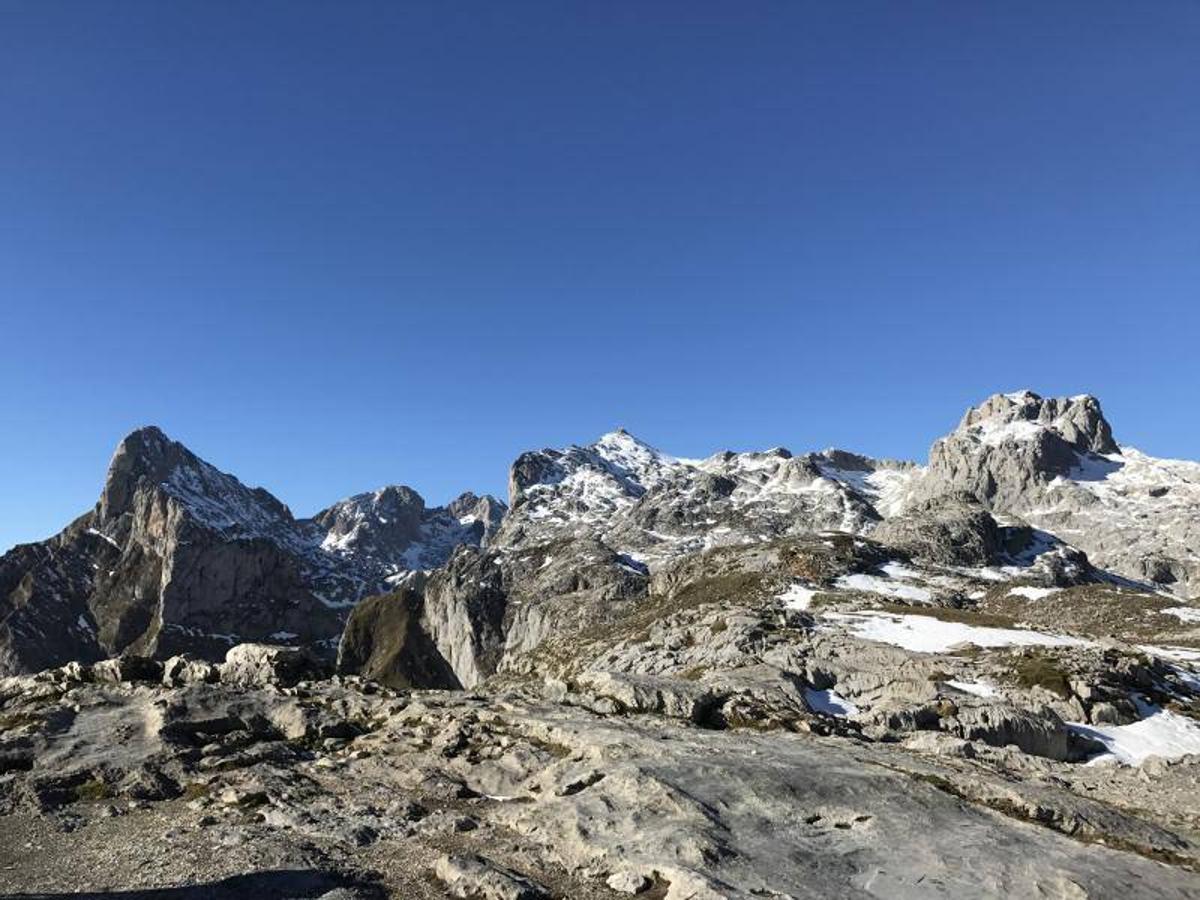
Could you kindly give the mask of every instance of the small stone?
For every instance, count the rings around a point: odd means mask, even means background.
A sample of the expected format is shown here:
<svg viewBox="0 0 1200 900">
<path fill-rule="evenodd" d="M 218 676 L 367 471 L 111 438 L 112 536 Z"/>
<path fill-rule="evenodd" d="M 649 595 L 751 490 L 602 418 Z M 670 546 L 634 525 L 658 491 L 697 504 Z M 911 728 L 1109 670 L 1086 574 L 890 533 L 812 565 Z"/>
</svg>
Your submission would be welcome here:
<svg viewBox="0 0 1200 900">
<path fill-rule="evenodd" d="M 620 893 L 631 894 L 638 894 L 648 889 L 651 884 L 650 879 L 640 874 L 629 871 L 623 871 L 610 874 L 606 881 L 608 887 Z"/>
</svg>

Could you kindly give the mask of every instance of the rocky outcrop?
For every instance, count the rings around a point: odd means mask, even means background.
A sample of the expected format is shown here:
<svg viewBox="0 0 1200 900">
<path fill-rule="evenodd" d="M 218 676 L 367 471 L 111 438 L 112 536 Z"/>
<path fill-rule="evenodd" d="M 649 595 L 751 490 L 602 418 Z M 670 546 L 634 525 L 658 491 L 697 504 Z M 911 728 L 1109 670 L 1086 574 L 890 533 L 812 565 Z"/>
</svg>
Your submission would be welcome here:
<svg viewBox="0 0 1200 900">
<path fill-rule="evenodd" d="M 625 602 L 643 596 L 649 580 L 643 568 L 596 539 L 564 539 L 503 552 L 464 546 L 401 605 L 393 598 L 376 598 L 360 604 L 350 618 L 340 657 L 343 671 L 369 675 L 376 669 L 367 660 L 393 659 L 403 647 L 425 659 L 432 652 L 449 667 L 455 685 L 473 688 L 495 673 L 521 664 L 548 636 L 569 634 L 621 616 Z M 421 664 L 419 686 L 442 686 L 444 679 Z"/>
<path fill-rule="evenodd" d="M 967 566 L 986 566 L 997 562 L 1006 549 L 1002 530 L 990 513 L 979 504 L 972 495 L 965 493 L 944 495 L 908 508 L 904 513 L 881 523 L 872 533 L 873 539 L 913 556 L 939 564 Z"/>
<path fill-rule="evenodd" d="M 526 878 L 479 855 L 454 854 L 441 856 L 435 865 L 434 874 L 447 887 L 450 896 L 467 900 L 548 900 L 550 894 L 545 888 Z"/>
<path fill-rule="evenodd" d="M 966 413 L 956 431 L 934 443 L 921 491 L 935 496 L 951 490 L 967 492 L 990 508 L 1005 511 L 1027 506 L 1038 498 L 1053 479 L 1069 477 L 1081 464 L 1081 456 L 1119 452 L 1096 398 L 1085 395 L 1068 399 L 1045 399 L 1027 390 L 1016 394 L 997 394 Z"/>
<path fill-rule="evenodd" d="M 219 678 L 223 683 L 251 687 L 274 685 L 290 687 L 303 680 L 321 677 L 325 671 L 322 663 L 303 647 L 250 644 L 240 644 L 231 648 L 219 670 Z"/>
<path fill-rule="evenodd" d="M 462 683 L 421 624 L 424 598 L 416 591 L 402 590 L 390 594 L 373 597 L 359 603 L 350 614 L 339 644 L 337 662 L 338 671 L 345 674 L 356 674 L 393 688 L 461 688 Z"/>
<path fill-rule="evenodd" d="M 463 687 L 471 688 L 496 671 L 503 656 L 508 596 L 505 575 L 495 554 L 464 546 L 452 557 L 444 568 L 434 573 L 425 586 L 421 626 Z"/>
</svg>

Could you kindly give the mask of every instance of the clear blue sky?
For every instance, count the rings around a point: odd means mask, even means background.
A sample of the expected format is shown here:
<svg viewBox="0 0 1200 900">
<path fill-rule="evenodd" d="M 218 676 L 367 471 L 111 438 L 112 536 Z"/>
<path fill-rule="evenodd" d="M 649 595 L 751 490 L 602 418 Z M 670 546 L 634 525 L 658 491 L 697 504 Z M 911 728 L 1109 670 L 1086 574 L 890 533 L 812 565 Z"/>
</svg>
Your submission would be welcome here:
<svg viewBox="0 0 1200 900">
<path fill-rule="evenodd" d="M 493 2 L 427 3 L 25 2 L 0 8 L 0 546 L 48 536 L 95 501 L 113 445 L 130 428 L 154 422 L 210 460 L 308 514 L 344 495 L 392 482 L 407 482 L 438 503 L 467 488 L 503 493 L 508 463 L 522 449 L 590 440 L 618 424 L 681 456 L 783 444 L 797 451 L 831 445 L 915 459 L 974 402 L 999 389 L 1100 395 L 1119 439 L 1161 456 L 1200 457 L 1200 5 L 1194 2 L 926 3 Z"/>
</svg>

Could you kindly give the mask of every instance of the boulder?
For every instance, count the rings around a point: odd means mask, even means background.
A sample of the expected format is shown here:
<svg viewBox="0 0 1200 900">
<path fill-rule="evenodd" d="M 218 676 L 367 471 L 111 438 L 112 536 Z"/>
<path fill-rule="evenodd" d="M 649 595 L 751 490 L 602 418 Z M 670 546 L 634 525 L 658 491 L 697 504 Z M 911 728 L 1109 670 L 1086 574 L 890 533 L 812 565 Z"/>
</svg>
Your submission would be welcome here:
<svg viewBox="0 0 1200 900">
<path fill-rule="evenodd" d="M 294 686 L 298 681 L 322 676 L 324 666 L 307 648 L 260 644 L 239 644 L 229 649 L 224 663 L 219 666 L 220 681 L 225 684 L 253 687 L 272 685 L 283 687 Z"/>
<path fill-rule="evenodd" d="M 195 659 L 185 655 L 172 657 L 164 662 L 162 668 L 162 684 L 167 687 L 175 687 L 199 683 L 214 683 L 220 679 L 220 670 L 217 665 L 206 660 Z"/>
<path fill-rule="evenodd" d="M 1047 708 L 1020 709 L 1004 704 L 988 704 L 983 705 L 958 708 L 955 717 L 941 720 L 942 729 L 967 741 L 978 741 L 995 747 L 1016 746 L 1025 753 L 1064 762 L 1078 757 L 1069 728 L 1056 713 Z"/>
<path fill-rule="evenodd" d="M 435 865 L 434 872 L 437 878 L 445 884 L 451 896 L 465 900 L 545 900 L 551 895 L 545 888 L 533 881 L 507 868 L 500 866 L 481 856 L 472 854 L 443 855 Z"/>
<path fill-rule="evenodd" d="M 156 682 L 161 681 L 163 668 L 161 662 L 143 657 L 135 656 L 123 656 L 96 662 L 91 668 L 91 677 L 93 681 L 112 683 L 141 681 Z"/>
</svg>

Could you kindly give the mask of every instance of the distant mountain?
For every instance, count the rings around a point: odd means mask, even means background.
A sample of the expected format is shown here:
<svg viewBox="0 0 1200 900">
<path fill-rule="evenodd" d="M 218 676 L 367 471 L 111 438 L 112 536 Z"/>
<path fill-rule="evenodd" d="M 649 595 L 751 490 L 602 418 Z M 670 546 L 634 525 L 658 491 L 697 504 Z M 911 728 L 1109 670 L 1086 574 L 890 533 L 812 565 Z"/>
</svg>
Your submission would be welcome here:
<svg viewBox="0 0 1200 900">
<path fill-rule="evenodd" d="M 496 528 L 505 506 L 499 501 L 465 494 L 448 507 L 429 509 L 410 488 L 393 487 L 341 501 L 310 520 L 299 520 L 267 490 L 248 487 L 204 461 L 151 426 L 134 432 L 119 443 L 96 506 L 48 541 L 16 547 L 0 558 L 0 672 L 33 670 L 75 659 L 89 660 L 127 652 L 163 656 L 184 651 L 217 659 L 234 643 L 252 640 L 296 641 L 332 652 L 348 609 L 364 596 L 380 593 L 417 570 L 440 566 L 459 543 L 479 543 Z"/>
<path fill-rule="evenodd" d="M 827 530 L 869 535 L 882 522 L 941 496 L 967 494 L 991 512 L 1021 520 L 1087 553 L 1092 562 L 1117 574 L 1189 596 L 1200 590 L 1200 463 L 1157 459 L 1119 445 L 1094 396 L 1045 399 L 1029 391 L 995 395 L 967 413 L 956 430 L 933 445 L 928 465 L 871 458 L 835 449 L 795 456 L 785 449 L 745 453 L 722 452 L 703 460 L 683 460 L 658 451 L 621 430 L 605 435 L 592 445 L 527 452 L 513 464 L 510 476 L 511 511 L 497 535 L 496 544 L 517 546 L 569 535 L 592 534 L 649 565 L 702 549 Z"/>
<path fill-rule="evenodd" d="M 995 513 L 1015 516 L 1085 551 L 1094 564 L 1132 579 L 1145 581 L 1185 597 L 1200 594 L 1200 463 L 1158 459 L 1118 444 L 1096 398 L 1087 395 L 1049 400 L 1028 391 L 995 395 L 967 413 L 956 430 L 933 445 L 928 468 L 912 489 L 917 496 L 929 497 L 964 489 Z"/>
<path fill-rule="evenodd" d="M 906 483 L 917 467 L 909 463 L 882 461 L 834 450 L 797 456 L 782 448 L 750 453 L 721 452 L 701 461 L 671 457 L 621 430 L 604 435 L 592 445 L 529 452 L 520 456 L 510 469 L 510 512 L 494 541 L 499 545 L 531 544 L 556 537 L 593 534 L 648 564 L 715 546 L 830 529 L 863 533 L 882 517 L 876 505 L 890 509 L 891 496 Z"/>
</svg>

